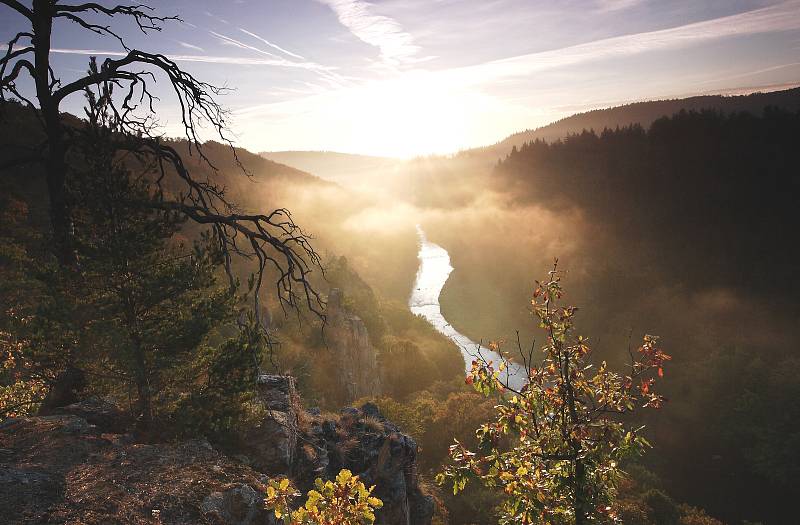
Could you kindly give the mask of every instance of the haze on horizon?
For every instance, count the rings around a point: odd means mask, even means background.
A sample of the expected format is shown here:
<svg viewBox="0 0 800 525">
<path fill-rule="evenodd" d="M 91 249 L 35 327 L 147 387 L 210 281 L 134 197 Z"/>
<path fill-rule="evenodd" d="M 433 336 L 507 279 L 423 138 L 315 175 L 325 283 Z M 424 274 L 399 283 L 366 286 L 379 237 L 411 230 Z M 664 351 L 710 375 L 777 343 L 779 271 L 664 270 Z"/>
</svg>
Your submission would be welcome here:
<svg viewBox="0 0 800 525">
<path fill-rule="evenodd" d="M 320 150 L 403 157 L 449 152 L 495 143 L 511 133 L 540 126 L 574 113 L 633 101 L 796 85 L 800 79 L 800 0 L 750 0 L 744 1 L 574 0 L 557 3 L 529 0 L 232 0 L 224 3 L 207 0 L 167 0 L 157 6 L 164 14 L 178 14 L 183 20 L 159 34 L 140 35 L 132 26 L 122 32 L 132 45 L 146 51 L 157 50 L 178 61 L 199 78 L 234 89 L 222 102 L 232 110 L 231 124 L 238 144 L 253 151 Z M 65 21 L 54 33 L 58 70 L 66 80 L 86 70 L 88 56 L 116 56 L 124 52 L 113 39 L 96 37 Z M 158 109 L 166 133 L 179 134 L 178 112 L 165 91 Z M 0 21 L 0 35 L 9 40 L 18 22 L 13 14 Z M 68 109 L 79 115 L 83 100 L 74 96 Z"/>
</svg>

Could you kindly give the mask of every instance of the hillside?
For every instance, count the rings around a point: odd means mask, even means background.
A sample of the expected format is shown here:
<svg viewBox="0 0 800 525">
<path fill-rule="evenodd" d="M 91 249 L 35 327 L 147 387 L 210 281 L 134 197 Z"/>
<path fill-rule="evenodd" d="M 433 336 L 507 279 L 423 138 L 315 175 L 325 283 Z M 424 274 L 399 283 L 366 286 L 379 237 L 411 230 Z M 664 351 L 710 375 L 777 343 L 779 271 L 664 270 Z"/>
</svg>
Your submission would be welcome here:
<svg viewBox="0 0 800 525">
<path fill-rule="evenodd" d="M 265 158 L 242 148 L 236 148 L 236 153 L 244 168 L 253 176 L 256 181 L 265 181 L 277 179 L 295 183 L 317 183 L 321 182 L 318 177 L 304 170 Z M 213 165 L 223 173 L 229 174 L 239 169 L 232 155 L 228 146 L 217 142 L 207 142 L 204 146 L 204 151 Z M 181 147 L 186 148 L 186 140 L 179 140 Z M 202 164 L 198 161 L 196 165 Z"/>
<path fill-rule="evenodd" d="M 325 151 L 281 151 L 277 152 L 261 152 L 260 156 L 271 161 L 291 166 L 313 174 L 323 179 L 335 182 L 347 186 L 359 186 L 361 180 L 378 179 L 395 174 L 405 162 L 402 160 L 393 158 L 362 155 Z"/>
<path fill-rule="evenodd" d="M 606 128 L 612 128 L 634 124 L 640 124 L 646 129 L 658 118 L 671 115 L 681 110 L 700 110 L 707 109 L 719 111 L 724 113 L 745 112 L 760 114 L 766 106 L 775 106 L 790 111 L 800 110 L 800 87 L 787 90 L 731 96 L 721 95 L 697 96 L 686 98 L 637 102 L 620 106 L 595 110 L 573 115 L 539 128 L 516 133 L 486 149 L 505 155 L 514 146 L 520 147 L 524 143 L 538 139 L 552 141 L 580 131 L 593 129 L 599 132 Z"/>
<path fill-rule="evenodd" d="M 786 401 L 796 394 L 797 360 L 792 335 L 798 316 L 797 244 L 789 240 L 799 223 L 794 211 L 800 190 L 800 151 L 796 145 L 800 127 L 800 113 L 772 109 L 756 114 L 721 115 L 713 111 L 683 112 L 657 120 L 647 129 L 637 124 L 599 133 L 586 131 L 552 143 L 540 140 L 518 148 L 493 170 L 482 192 L 496 191 L 496 207 L 487 198 L 439 228 L 426 227 L 432 238 L 448 250 L 454 269 L 440 300 L 446 319 L 469 336 L 515 339 L 515 331 L 530 325 L 530 314 L 523 307 L 532 271 L 558 256 L 572 290 L 571 300 L 586 307 L 580 328 L 597 342 L 595 361 L 623 362 L 629 334 L 647 330 L 665 339 L 681 372 L 664 388 L 671 401 L 660 421 L 645 421 L 660 445 L 661 462 L 647 463 L 679 496 L 732 524 L 745 519 L 784 524 L 791 507 L 778 494 L 798 494 L 788 481 L 797 465 L 797 454 L 783 445 L 796 437 L 797 406 Z M 780 423 L 762 416 L 771 402 L 786 414 Z M 728 495 L 746 490 L 749 498 L 733 501 Z M 536 335 L 523 333 L 523 342 Z"/>
<path fill-rule="evenodd" d="M 203 152 L 209 162 L 204 162 L 194 149 L 190 150 L 188 142 L 184 139 L 169 139 L 165 140 L 181 154 L 188 167 L 198 176 L 209 177 L 225 187 L 238 187 L 240 182 L 248 182 L 247 174 L 256 182 L 266 182 L 276 180 L 304 184 L 323 182 L 319 178 L 304 171 L 260 156 L 241 148 L 236 148 L 236 155 L 246 173 L 238 166 L 229 146 L 218 142 L 210 141 L 203 144 Z M 29 149 L 27 145 L 42 140 L 41 133 L 34 116 L 29 110 L 18 103 L 2 101 L 0 105 L 0 138 L 4 147 L 0 150 L 0 162 L 12 159 L 19 153 L 24 153 Z M 62 117 L 69 126 L 79 129 L 83 124 L 83 119 L 65 112 Z"/>
</svg>

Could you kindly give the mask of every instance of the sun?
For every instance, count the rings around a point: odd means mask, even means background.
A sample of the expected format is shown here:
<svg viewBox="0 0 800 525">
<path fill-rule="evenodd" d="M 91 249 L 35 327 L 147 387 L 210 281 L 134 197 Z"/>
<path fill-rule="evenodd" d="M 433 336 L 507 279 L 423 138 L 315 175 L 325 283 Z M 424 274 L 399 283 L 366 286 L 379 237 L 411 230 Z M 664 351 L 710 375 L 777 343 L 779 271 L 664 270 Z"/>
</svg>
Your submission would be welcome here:
<svg viewBox="0 0 800 525">
<path fill-rule="evenodd" d="M 399 78 L 370 84 L 356 91 L 346 101 L 353 118 L 353 131 L 367 150 L 373 150 L 399 157 L 408 157 L 430 154 L 450 153 L 464 147 L 468 139 L 470 106 L 475 105 L 470 94 L 451 89 L 436 80 L 435 76 L 427 74 L 408 74 Z"/>
<path fill-rule="evenodd" d="M 506 116 L 518 113 L 502 101 L 470 85 L 464 85 L 452 76 L 421 70 L 394 74 L 389 77 L 323 91 L 285 101 L 258 105 L 236 112 L 236 129 L 243 147 L 256 151 L 274 151 L 303 149 L 301 144 L 317 144 L 313 149 L 403 158 L 455 153 L 460 150 L 493 142 L 503 137 L 488 123 L 501 121 L 505 125 Z"/>
</svg>

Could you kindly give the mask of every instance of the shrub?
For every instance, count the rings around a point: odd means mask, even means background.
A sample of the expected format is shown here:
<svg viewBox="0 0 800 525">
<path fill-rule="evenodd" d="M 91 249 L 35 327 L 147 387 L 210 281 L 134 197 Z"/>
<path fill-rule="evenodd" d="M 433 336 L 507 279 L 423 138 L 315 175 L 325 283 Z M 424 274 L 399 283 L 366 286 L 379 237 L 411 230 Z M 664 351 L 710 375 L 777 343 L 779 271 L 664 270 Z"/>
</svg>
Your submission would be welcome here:
<svg viewBox="0 0 800 525">
<path fill-rule="evenodd" d="M 374 487 L 367 488 L 348 470 L 341 470 L 334 481 L 327 481 L 317 478 L 315 482 L 315 489 L 308 492 L 305 504 L 296 510 L 291 510 L 290 503 L 293 499 L 300 495 L 288 479 L 271 480 L 267 489 L 266 508 L 274 511 L 276 519 L 283 520 L 285 525 L 363 525 L 375 523 L 374 511 L 382 507 L 382 501 L 370 495 Z"/>
<path fill-rule="evenodd" d="M 671 358 L 658 348 L 657 337 L 646 335 L 637 353 L 631 353 L 630 371 L 625 375 L 612 372 L 604 361 L 594 372 L 587 360 L 590 350 L 587 339 L 574 333 L 575 307 L 557 305 L 564 293 L 556 264 L 545 282 L 538 283 L 532 301 L 533 313 L 546 333 L 542 360 L 534 365 L 532 355 L 523 357 L 528 383 L 517 391 L 499 381 L 500 372 L 509 364 L 505 357 L 497 366 L 480 358 L 475 361 L 467 382 L 484 395 L 498 395 L 494 419 L 482 424 L 476 432 L 479 442 L 478 452 L 474 452 L 457 440 L 450 448 L 450 463 L 437 478 L 440 483 L 450 482 L 454 495 L 464 489 L 471 479 L 502 494 L 503 500 L 499 508 L 501 523 L 580 524 L 618 522 L 617 487 L 622 478 L 621 461 L 642 453 L 649 445 L 638 429 L 626 424 L 623 418 L 638 406 L 659 408 L 664 399 L 652 390 L 656 377 L 663 376 L 663 364 Z M 499 345 L 493 344 L 493 349 L 499 351 Z"/>
</svg>

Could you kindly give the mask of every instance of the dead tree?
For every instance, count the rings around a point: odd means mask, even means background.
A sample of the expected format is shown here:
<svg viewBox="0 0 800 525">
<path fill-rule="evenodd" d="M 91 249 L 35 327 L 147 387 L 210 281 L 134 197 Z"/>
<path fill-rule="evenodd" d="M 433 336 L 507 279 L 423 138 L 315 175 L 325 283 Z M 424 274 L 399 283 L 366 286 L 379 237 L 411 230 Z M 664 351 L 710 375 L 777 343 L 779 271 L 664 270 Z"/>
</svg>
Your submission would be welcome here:
<svg viewBox="0 0 800 525">
<path fill-rule="evenodd" d="M 0 4 L 16 12 L 28 25 L 9 41 L 5 55 L 0 58 L 0 97 L 13 96 L 35 109 L 47 139 L 36 155 L 20 157 L 16 163 L 40 162 L 45 169 L 56 257 L 64 267 L 74 266 L 77 261 L 72 239 L 72 220 L 66 190 L 69 174 L 67 156 L 71 147 L 70 135 L 60 115 L 61 103 L 71 95 L 82 96 L 86 89 L 116 88 L 123 95 L 110 101 L 121 136 L 120 147 L 151 157 L 161 169 L 160 183 L 167 169 L 174 172 L 185 188 L 165 198 L 164 193 L 153 205 L 180 213 L 190 220 L 209 227 L 224 256 L 226 270 L 233 284 L 231 258 L 237 255 L 257 261 L 254 296 L 257 303 L 265 272 L 270 267 L 277 271 L 276 292 L 281 306 L 294 309 L 303 304 L 321 316 L 322 300 L 309 281 L 309 274 L 321 263 L 306 234 L 295 223 L 287 210 L 279 209 L 267 214 L 248 214 L 240 212 L 227 198 L 223 188 L 212 181 L 194 179 L 178 152 L 159 138 L 155 124 L 155 98 L 149 89 L 158 76 L 167 78 L 180 108 L 184 131 L 192 152 L 213 167 L 204 154 L 199 133 L 200 126 L 209 125 L 235 156 L 235 149 L 226 135 L 226 111 L 215 99 L 225 90 L 199 80 L 166 56 L 132 49 L 113 27 L 95 20 L 122 18 L 134 22 L 143 33 L 162 30 L 163 23 L 180 20 L 174 16 L 158 16 L 151 7 L 144 5 L 121 5 L 107 7 L 94 2 L 70 3 L 54 0 L 32 0 L 29 5 L 17 0 L 0 0 Z M 85 76 L 67 82 L 57 77 L 51 64 L 51 41 L 54 23 L 60 21 L 72 22 L 91 32 L 117 40 L 127 54 L 117 59 L 106 58 L 100 65 L 94 62 Z M 16 84 L 23 74 L 34 80 L 35 96 L 28 97 Z M 260 309 L 256 302 L 256 316 Z"/>
</svg>

